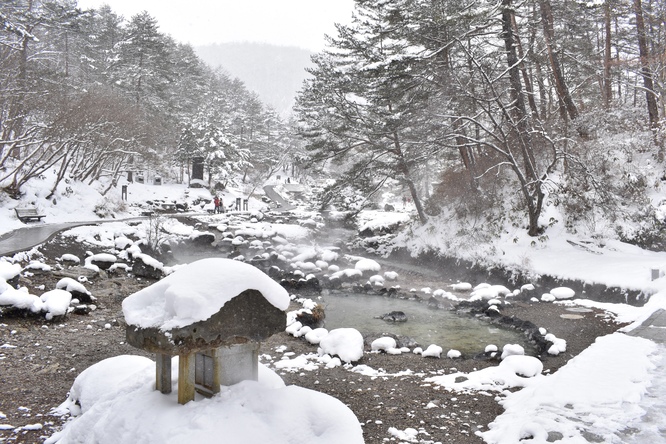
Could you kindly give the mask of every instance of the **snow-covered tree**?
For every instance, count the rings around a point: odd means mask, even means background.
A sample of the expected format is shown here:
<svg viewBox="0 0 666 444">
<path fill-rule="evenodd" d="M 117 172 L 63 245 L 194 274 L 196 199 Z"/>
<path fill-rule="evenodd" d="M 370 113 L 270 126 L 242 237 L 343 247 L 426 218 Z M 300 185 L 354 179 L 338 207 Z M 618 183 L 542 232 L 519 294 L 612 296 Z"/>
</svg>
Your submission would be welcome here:
<svg viewBox="0 0 666 444">
<path fill-rule="evenodd" d="M 417 209 L 421 222 L 428 220 L 422 204 L 422 193 L 415 180 L 417 173 L 440 147 L 429 137 L 433 123 L 427 113 L 427 85 L 417 74 L 423 48 L 403 39 L 392 24 L 392 15 L 398 11 L 385 2 L 367 1 L 358 4 L 353 22 L 348 26 L 338 25 L 338 36 L 329 39 L 329 49 L 312 58 L 316 66 L 309 71 L 314 76 L 306 82 L 297 104 L 301 123 L 301 133 L 306 139 L 306 149 L 310 151 L 314 161 L 332 161 L 344 166 L 340 185 L 354 184 L 371 195 L 380 189 L 387 180 L 395 179 L 404 184 Z M 328 192 L 335 193 L 334 186 Z"/>
</svg>

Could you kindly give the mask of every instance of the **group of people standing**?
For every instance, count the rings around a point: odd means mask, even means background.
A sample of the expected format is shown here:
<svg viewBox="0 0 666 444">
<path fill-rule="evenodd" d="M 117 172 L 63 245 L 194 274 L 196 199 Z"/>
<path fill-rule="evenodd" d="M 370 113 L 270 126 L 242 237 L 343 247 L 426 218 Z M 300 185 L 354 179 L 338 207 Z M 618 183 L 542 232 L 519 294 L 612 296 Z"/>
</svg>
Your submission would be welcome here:
<svg viewBox="0 0 666 444">
<path fill-rule="evenodd" d="M 214 206 L 214 213 L 224 213 L 224 206 L 222 198 L 215 196 L 213 200 Z"/>
</svg>

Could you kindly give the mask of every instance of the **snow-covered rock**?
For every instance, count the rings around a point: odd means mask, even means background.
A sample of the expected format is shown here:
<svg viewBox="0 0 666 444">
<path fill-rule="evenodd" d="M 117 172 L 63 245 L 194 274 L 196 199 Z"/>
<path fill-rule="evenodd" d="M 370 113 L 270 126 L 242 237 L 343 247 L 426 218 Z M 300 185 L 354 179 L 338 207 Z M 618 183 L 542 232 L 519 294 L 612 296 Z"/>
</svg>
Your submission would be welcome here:
<svg viewBox="0 0 666 444">
<path fill-rule="evenodd" d="M 570 299 L 574 297 L 576 292 L 572 289 L 567 287 L 556 287 L 558 288 L 551 289 L 549 293 L 559 300 L 564 299 Z"/>
<path fill-rule="evenodd" d="M 374 351 L 385 351 L 396 348 L 397 345 L 395 339 L 391 337 L 381 337 L 374 340 L 371 344 L 371 349 Z"/>
<path fill-rule="evenodd" d="M 420 354 L 424 357 L 429 357 L 440 358 L 443 351 L 442 347 L 439 346 L 434 344 L 431 344 Z"/>
<path fill-rule="evenodd" d="M 501 359 L 504 359 L 509 356 L 516 355 L 522 355 L 526 354 L 524 349 L 521 345 L 517 344 L 507 344 L 503 346 L 502 352 Z"/>
<path fill-rule="evenodd" d="M 358 361 L 363 355 L 363 350 L 364 344 L 363 337 L 359 331 L 353 328 L 339 328 L 330 331 L 326 336 L 322 338 L 319 344 L 320 350 L 320 355 L 326 353 L 332 355 L 337 355 L 343 361 L 349 363 Z"/>
</svg>

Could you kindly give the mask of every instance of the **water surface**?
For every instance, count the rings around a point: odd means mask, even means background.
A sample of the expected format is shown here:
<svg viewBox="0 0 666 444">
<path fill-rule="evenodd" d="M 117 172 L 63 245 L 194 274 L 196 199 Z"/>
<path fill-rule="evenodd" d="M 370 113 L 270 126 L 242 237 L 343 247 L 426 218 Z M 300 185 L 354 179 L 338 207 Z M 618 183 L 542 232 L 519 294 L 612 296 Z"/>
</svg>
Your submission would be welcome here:
<svg viewBox="0 0 666 444">
<path fill-rule="evenodd" d="M 329 292 L 318 301 L 325 307 L 326 318 L 325 323 L 326 329 L 353 327 L 365 334 L 375 334 L 390 333 L 408 337 L 419 343 L 424 348 L 431 344 L 439 345 L 446 351 L 456 349 L 468 356 L 482 353 L 487 345 L 494 344 L 500 349 L 506 344 L 521 344 L 528 354 L 534 354 L 534 349 L 521 331 L 499 328 L 473 317 L 459 315 L 452 311 L 430 307 L 426 304 L 418 301 L 381 296 L 340 292 Z M 403 311 L 408 317 L 408 322 L 388 322 L 375 317 L 392 311 Z"/>
</svg>

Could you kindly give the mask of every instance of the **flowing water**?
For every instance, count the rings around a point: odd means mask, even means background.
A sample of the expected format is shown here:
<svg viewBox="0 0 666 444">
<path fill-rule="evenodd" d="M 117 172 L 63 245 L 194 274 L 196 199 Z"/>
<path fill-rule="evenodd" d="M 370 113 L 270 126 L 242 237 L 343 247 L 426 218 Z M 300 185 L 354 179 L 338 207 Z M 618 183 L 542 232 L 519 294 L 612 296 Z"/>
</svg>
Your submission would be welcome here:
<svg viewBox="0 0 666 444">
<path fill-rule="evenodd" d="M 473 317 L 459 315 L 449 310 L 431 307 L 419 301 L 344 292 L 332 291 L 323 295 L 319 301 L 325 308 L 325 327 L 329 329 L 345 327 L 353 327 L 366 334 L 379 335 L 389 333 L 410 338 L 424 348 L 431 344 L 440 345 L 444 350 L 455 349 L 468 356 L 483 353 L 487 345 L 494 344 L 500 349 L 506 344 L 521 344 L 529 355 L 534 353 L 533 347 L 520 331 L 498 328 Z M 407 322 L 389 322 L 375 317 L 392 311 L 403 311 L 407 316 Z"/>
</svg>

